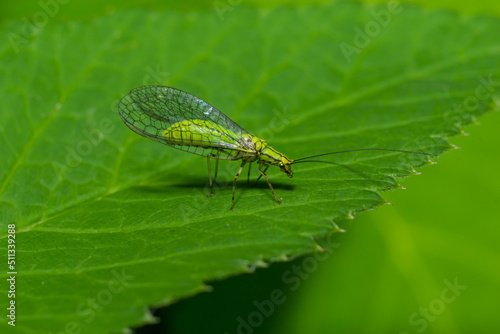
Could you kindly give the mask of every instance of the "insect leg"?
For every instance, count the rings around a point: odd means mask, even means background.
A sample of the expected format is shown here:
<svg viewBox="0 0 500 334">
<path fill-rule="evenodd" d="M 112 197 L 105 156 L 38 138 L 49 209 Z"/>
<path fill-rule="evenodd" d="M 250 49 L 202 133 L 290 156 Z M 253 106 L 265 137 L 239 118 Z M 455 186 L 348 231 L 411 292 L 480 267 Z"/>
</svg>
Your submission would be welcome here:
<svg viewBox="0 0 500 334">
<path fill-rule="evenodd" d="M 247 183 L 249 183 L 250 174 L 251 168 L 252 163 L 250 161 L 249 165 L 248 174 Z"/>
<path fill-rule="evenodd" d="M 210 184 L 210 192 L 208 195 L 207 193 L 207 197 L 211 197 L 212 195 L 213 186 L 211 170 L 211 164 L 210 160 L 211 154 L 208 154 L 207 157 L 207 161 L 208 169 Z"/>
<path fill-rule="evenodd" d="M 269 165 L 266 165 L 265 169 L 262 171 L 265 173 L 269 167 Z M 260 174 L 262 175 L 259 175 L 256 181 L 256 184 L 262 176 L 264 174 Z M 259 166 L 259 170 L 260 172 L 260 168 Z"/>
<path fill-rule="evenodd" d="M 270 165 L 266 165 L 265 169 L 263 172 L 261 169 L 262 165 L 259 166 L 259 171 L 261 174 L 262 177 L 263 175 L 266 179 L 274 197 L 278 204 L 282 204 L 281 203 L 277 198 L 275 195 L 274 189 L 273 188 L 268 177 L 265 173 L 265 172 L 269 166 Z"/>
<path fill-rule="evenodd" d="M 217 177 L 218 169 L 218 165 L 219 161 L 220 151 L 218 151 L 216 158 L 216 166 L 214 180 L 214 184 L 215 182 L 215 181 Z"/>
<path fill-rule="evenodd" d="M 213 154 L 208 154 L 207 157 L 208 170 L 208 174 L 210 178 L 210 193 L 206 196 L 208 197 L 212 196 L 213 184 L 214 184 L 216 179 L 217 179 L 217 173 L 219 169 L 219 160 L 220 152 L 217 152 L 217 155 Z M 214 180 L 212 183 L 212 166 L 210 163 L 210 158 L 212 158 L 215 157 L 215 173 Z"/>
<path fill-rule="evenodd" d="M 242 163 L 239 170 L 236 175 L 233 184 L 232 200 L 232 204 L 230 210 L 232 210 L 234 206 L 234 200 L 235 188 L 237 179 L 242 171 L 245 164 L 245 162 L 242 162 Z"/>
</svg>

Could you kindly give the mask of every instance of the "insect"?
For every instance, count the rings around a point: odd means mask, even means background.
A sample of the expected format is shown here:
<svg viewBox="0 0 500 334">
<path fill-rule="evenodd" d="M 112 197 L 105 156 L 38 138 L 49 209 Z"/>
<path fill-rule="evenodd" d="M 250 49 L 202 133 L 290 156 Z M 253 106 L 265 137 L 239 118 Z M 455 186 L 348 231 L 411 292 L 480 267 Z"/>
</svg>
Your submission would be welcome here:
<svg viewBox="0 0 500 334">
<path fill-rule="evenodd" d="M 128 94 L 122 98 L 119 104 L 119 113 L 122 120 L 131 130 L 143 136 L 184 151 L 207 157 L 210 186 L 210 192 L 207 197 L 213 196 L 213 184 L 216 180 L 219 160 L 241 160 L 241 164 L 233 182 L 231 209 L 233 211 L 236 182 L 246 164 L 249 164 L 248 178 L 250 174 L 251 164 L 255 161 L 258 165 L 259 178 L 264 176 L 277 203 L 281 204 L 266 173 L 270 165 L 278 166 L 288 177 L 293 178 L 292 164 L 307 162 L 326 162 L 308 159 L 321 156 L 347 152 L 370 150 L 390 151 L 431 155 L 426 153 L 399 150 L 372 148 L 358 149 L 326 153 L 293 160 L 269 146 L 265 141 L 249 133 L 213 106 L 190 94 L 172 87 L 158 86 L 142 86 L 134 89 Z M 216 159 L 214 179 L 212 181 L 211 163 L 210 159 Z"/>
</svg>

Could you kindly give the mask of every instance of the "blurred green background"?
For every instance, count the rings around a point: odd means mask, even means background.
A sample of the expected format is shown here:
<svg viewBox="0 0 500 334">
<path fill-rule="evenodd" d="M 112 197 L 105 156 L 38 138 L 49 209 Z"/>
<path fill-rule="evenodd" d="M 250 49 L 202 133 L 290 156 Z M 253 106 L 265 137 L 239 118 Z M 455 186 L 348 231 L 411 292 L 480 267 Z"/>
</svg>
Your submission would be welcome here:
<svg viewBox="0 0 500 334">
<path fill-rule="evenodd" d="M 173 10 L 185 11 L 204 10 L 213 10 L 216 3 L 220 6 L 227 4 L 266 8 L 282 5 L 296 6 L 330 2 L 330 0 L 309 0 L 305 1 L 297 0 L 226 0 L 204 1 L 199 0 L 171 1 L 150 0 L 140 1 L 135 0 L 109 1 L 105 3 L 96 0 L 84 1 L 75 1 L 61 0 L 61 4 L 57 15 L 53 17 L 52 21 L 62 21 L 87 20 L 119 10 L 134 8 L 140 8 L 158 11 Z M 450 9 L 460 13 L 470 15 L 475 14 L 500 15 L 499 1 L 493 0 L 468 1 L 460 0 L 418 0 L 410 1 L 406 0 L 399 3 L 410 3 L 422 6 L 429 9 Z M 58 0 L 44 0 L 36 1 L 23 0 L 14 2 L 1 2 L 0 22 L 20 20 L 24 17 L 29 17 L 40 10 L 39 2 L 46 4 L 55 2 Z M 374 3 L 386 3 L 389 1 L 373 0 L 357 1 L 357 2 Z"/>
<path fill-rule="evenodd" d="M 421 169 L 422 175 L 400 181 L 408 189 L 385 193 L 386 199 L 395 205 L 381 207 L 372 212 L 364 213 L 341 226 L 348 232 L 334 237 L 333 241 L 337 246 L 333 254 L 302 280 L 294 292 L 283 280 L 283 274 L 302 264 L 305 258 L 299 258 L 292 262 L 276 264 L 252 274 L 231 278 L 221 282 L 212 282 L 214 292 L 200 295 L 155 312 L 163 317 L 161 324 L 139 328 L 138 333 L 238 333 L 239 317 L 246 319 L 256 310 L 255 302 L 267 300 L 274 289 L 285 291 L 286 302 L 276 306 L 257 328 L 240 329 L 242 333 L 485 333 L 500 332 L 496 315 L 500 308 L 499 227 L 500 205 L 498 167 L 500 160 L 499 136 L 500 113 L 492 113 L 478 120 L 482 124 L 469 126 L 466 130 L 470 135 L 452 138 L 451 142 L 462 149 L 449 152 L 436 160 L 438 164 Z M 170 3 L 155 1 L 110 1 L 104 5 L 99 1 L 72 2 L 62 6 L 55 20 L 86 20 L 118 10 L 139 7 L 155 10 L 213 10 L 213 1 L 189 1 Z M 500 4 L 496 1 L 436 1 L 422 0 L 411 2 L 433 10 L 445 8 L 467 15 L 486 15 L 500 16 Z M 1 4 L 0 20 L 2 24 L 28 17 L 40 9 L 36 1 L 18 1 Z M 290 5 L 305 4 L 298 1 L 244 1 L 242 5 L 267 7 L 282 3 Z M 462 286 L 450 301 L 445 300 L 454 294 L 443 294 L 443 289 L 455 282 Z"/>
</svg>

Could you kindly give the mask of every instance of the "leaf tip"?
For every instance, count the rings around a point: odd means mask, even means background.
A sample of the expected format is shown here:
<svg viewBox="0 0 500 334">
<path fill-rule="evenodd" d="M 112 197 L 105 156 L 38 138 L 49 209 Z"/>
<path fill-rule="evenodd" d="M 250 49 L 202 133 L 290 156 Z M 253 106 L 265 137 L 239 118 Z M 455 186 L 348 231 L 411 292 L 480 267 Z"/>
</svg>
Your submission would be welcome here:
<svg viewBox="0 0 500 334">
<path fill-rule="evenodd" d="M 249 273 L 253 273 L 258 268 L 266 268 L 269 266 L 268 263 L 262 260 L 258 260 L 253 263 L 253 264 L 245 266 L 244 268 L 245 272 Z"/>
<path fill-rule="evenodd" d="M 345 231 L 344 229 L 340 228 L 336 222 L 332 219 L 330 219 L 330 221 L 332 225 L 333 228 L 332 233 L 338 233 L 336 232 L 344 233 Z M 352 211 L 349 211 L 346 217 L 348 219 L 354 219 L 354 215 L 353 215 Z"/>
<path fill-rule="evenodd" d="M 316 244 L 316 249 L 314 250 L 320 252 L 324 252 L 327 250 L 321 246 L 322 245 Z"/>
<path fill-rule="evenodd" d="M 152 313 L 149 308 L 146 308 L 141 321 L 147 324 L 155 324 L 159 322 L 160 320 L 159 318 L 155 317 Z M 132 331 L 129 333 L 133 333 Z"/>
<path fill-rule="evenodd" d="M 213 291 L 213 287 L 209 285 L 203 284 L 202 287 L 201 291 L 202 290 L 204 292 L 211 292 Z"/>
<path fill-rule="evenodd" d="M 287 262 L 291 260 L 291 257 L 284 253 L 285 254 L 281 254 L 278 258 L 278 260 L 285 262 Z"/>
</svg>

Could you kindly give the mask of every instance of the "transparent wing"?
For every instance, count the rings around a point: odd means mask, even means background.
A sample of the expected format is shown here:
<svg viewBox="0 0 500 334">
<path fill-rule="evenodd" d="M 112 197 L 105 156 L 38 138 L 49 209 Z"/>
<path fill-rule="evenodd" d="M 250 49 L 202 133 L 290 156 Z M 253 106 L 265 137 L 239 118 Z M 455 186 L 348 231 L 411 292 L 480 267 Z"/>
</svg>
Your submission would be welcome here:
<svg viewBox="0 0 500 334">
<path fill-rule="evenodd" d="M 174 88 L 162 86 L 142 86 L 134 89 L 120 101 L 119 106 L 120 117 L 131 130 L 143 136 L 184 151 L 203 156 L 211 155 L 219 155 L 221 159 L 235 160 L 234 150 L 246 150 L 244 143 L 241 139 L 247 132 L 221 112 L 214 107 L 200 99 L 188 93 Z M 196 120 L 207 121 L 201 126 L 192 125 L 191 129 L 200 134 L 217 132 L 217 136 L 210 136 L 210 140 L 205 136 L 203 140 L 192 140 L 189 145 L 181 145 L 173 144 L 163 136 L 163 132 L 175 124 L 186 120 Z M 211 124 L 217 124 L 217 128 L 206 128 Z"/>
</svg>

